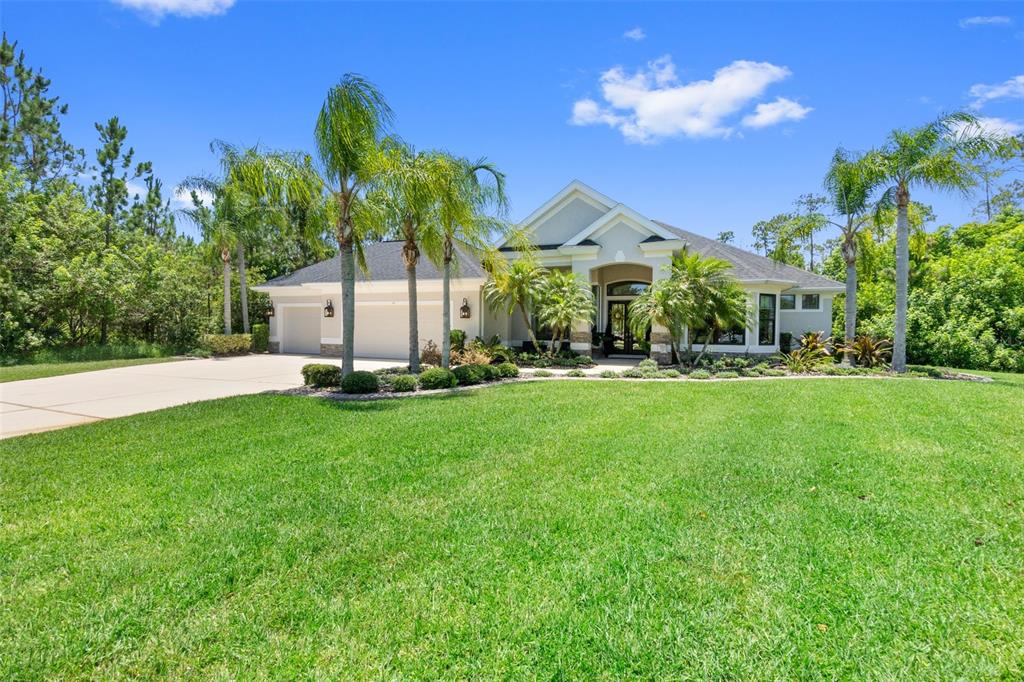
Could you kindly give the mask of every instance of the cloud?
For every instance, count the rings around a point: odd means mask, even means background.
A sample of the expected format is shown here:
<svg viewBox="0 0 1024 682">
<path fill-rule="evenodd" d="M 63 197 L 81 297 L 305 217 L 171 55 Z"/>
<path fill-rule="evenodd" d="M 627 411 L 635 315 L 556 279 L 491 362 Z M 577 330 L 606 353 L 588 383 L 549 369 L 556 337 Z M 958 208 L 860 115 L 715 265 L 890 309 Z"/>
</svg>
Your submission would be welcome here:
<svg viewBox="0 0 1024 682">
<path fill-rule="evenodd" d="M 968 93 L 971 97 L 975 98 L 971 105 L 973 109 L 978 109 L 988 102 L 999 99 L 1015 99 L 1024 98 L 1024 75 L 1018 75 L 998 84 L 976 84 L 971 87 Z"/>
<path fill-rule="evenodd" d="M 1008 25 L 1013 23 L 1011 18 L 1007 16 L 974 16 L 959 20 L 960 28 L 965 29 L 979 26 Z"/>
<path fill-rule="evenodd" d="M 172 208 L 179 209 L 192 208 L 193 206 L 190 191 L 180 187 L 174 189 L 172 200 Z M 196 193 L 201 201 L 208 207 L 212 206 L 214 197 L 211 193 L 204 190 L 196 190 Z"/>
<path fill-rule="evenodd" d="M 601 74 L 600 83 L 604 104 L 587 97 L 574 103 L 572 116 L 569 121 L 573 125 L 606 125 L 619 130 L 629 142 L 652 143 L 671 137 L 728 137 L 734 130 L 725 120 L 761 96 L 770 85 L 791 76 L 789 68 L 768 63 L 739 60 L 717 70 L 711 80 L 698 80 L 685 83 L 680 82 L 671 56 L 665 54 L 634 73 L 628 73 L 619 65 Z M 777 116 L 776 122 L 804 117 L 809 109 L 796 116 L 795 109 L 805 109 L 793 101 L 780 99 L 770 105 L 763 117 Z"/>
<path fill-rule="evenodd" d="M 624 38 L 637 42 L 642 41 L 646 38 L 646 34 L 643 28 L 639 27 L 636 27 L 632 29 L 627 31 L 623 34 Z"/>
<path fill-rule="evenodd" d="M 794 101 L 783 97 L 778 97 L 775 101 L 768 103 L 759 103 L 756 107 L 754 113 L 746 116 L 742 119 L 742 124 L 747 127 L 760 128 L 777 124 L 786 121 L 797 121 L 802 119 L 814 109 L 805 107 Z"/>
<path fill-rule="evenodd" d="M 1017 135 L 1024 132 L 1024 125 L 1013 121 L 995 117 L 978 117 L 976 125 L 960 124 L 955 131 L 958 135 L 962 135 L 965 131 L 974 134 L 981 132 L 998 137 L 1008 137 Z"/>
<path fill-rule="evenodd" d="M 137 11 L 146 19 L 158 24 L 166 15 L 174 15 L 189 18 L 198 18 L 222 15 L 235 4 L 235 0 L 112 0 L 116 5 Z"/>
</svg>

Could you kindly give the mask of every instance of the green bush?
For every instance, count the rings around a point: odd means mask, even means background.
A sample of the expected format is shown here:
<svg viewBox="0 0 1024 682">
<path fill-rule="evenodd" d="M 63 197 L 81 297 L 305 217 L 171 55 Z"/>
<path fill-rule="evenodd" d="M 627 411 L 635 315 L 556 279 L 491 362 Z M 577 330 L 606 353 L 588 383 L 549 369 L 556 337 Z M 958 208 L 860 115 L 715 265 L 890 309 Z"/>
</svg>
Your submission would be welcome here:
<svg viewBox="0 0 1024 682">
<path fill-rule="evenodd" d="M 723 370 L 725 371 L 720 371 L 715 374 L 715 377 L 721 379 L 729 379 L 738 378 L 739 374 L 735 371 L 729 370 Z"/>
<path fill-rule="evenodd" d="M 787 372 L 785 370 L 777 368 L 769 368 L 762 370 L 762 376 L 775 377 L 786 376 Z"/>
<path fill-rule="evenodd" d="M 586 376 L 584 372 L 580 369 L 572 369 L 565 373 L 567 377 L 581 378 Z"/>
<path fill-rule="evenodd" d="M 467 335 L 464 330 L 458 329 L 451 329 L 449 335 L 450 347 L 451 351 L 461 351 L 465 349 Z"/>
<path fill-rule="evenodd" d="M 552 372 L 544 369 L 539 369 L 533 372 L 533 376 L 542 378 L 554 376 Z"/>
<path fill-rule="evenodd" d="M 591 356 L 587 355 L 580 355 L 574 358 L 574 362 L 576 367 L 589 367 L 595 364 Z"/>
<path fill-rule="evenodd" d="M 655 379 L 660 378 L 660 374 L 659 370 L 655 369 L 644 369 L 640 370 L 642 378 L 647 379 Z"/>
<path fill-rule="evenodd" d="M 232 355 L 248 353 L 252 347 L 252 334 L 233 334 L 229 335 L 219 334 L 207 334 L 202 337 L 202 347 L 208 349 L 215 355 Z"/>
<path fill-rule="evenodd" d="M 642 370 L 635 368 L 629 368 L 621 372 L 620 376 L 624 378 L 643 378 L 643 374 Z"/>
<path fill-rule="evenodd" d="M 510 362 L 505 362 L 497 365 L 497 370 L 500 377 L 505 378 L 514 378 L 519 376 L 519 368 L 514 364 Z"/>
<path fill-rule="evenodd" d="M 263 353 L 267 352 L 269 344 L 269 326 L 264 323 L 257 323 L 252 325 L 252 351 L 259 353 Z"/>
<path fill-rule="evenodd" d="M 371 372 L 367 371 L 353 371 L 342 379 L 341 386 L 343 392 L 351 394 L 365 394 L 377 392 L 379 389 L 379 381 L 377 376 Z"/>
<path fill-rule="evenodd" d="M 659 372 L 660 378 L 664 378 L 673 379 L 678 378 L 682 375 L 678 370 L 674 369 L 667 369 Z"/>
<path fill-rule="evenodd" d="M 612 370 L 602 370 L 599 376 L 606 379 L 617 378 L 620 376 L 616 371 Z"/>
<path fill-rule="evenodd" d="M 484 381 L 495 381 L 501 379 L 501 375 L 496 365 L 480 365 L 480 369 Z"/>
<path fill-rule="evenodd" d="M 741 368 L 739 371 L 740 376 L 747 377 L 757 377 L 761 376 L 762 370 L 756 367 L 748 367 L 746 368 Z"/>
<path fill-rule="evenodd" d="M 303 366 L 301 370 L 305 385 L 318 388 L 339 386 L 341 383 L 341 368 L 332 364 L 313 363 Z"/>
<path fill-rule="evenodd" d="M 475 385 L 487 380 L 487 374 L 484 366 L 475 364 L 461 365 L 453 369 L 458 384 L 464 386 Z"/>
<path fill-rule="evenodd" d="M 704 380 L 710 379 L 711 375 L 707 370 L 702 369 L 698 369 L 691 372 L 688 376 L 692 379 Z"/>
<path fill-rule="evenodd" d="M 392 391 L 397 392 L 410 392 L 416 390 L 418 382 L 415 376 L 408 374 L 402 374 L 398 375 L 391 375 L 390 384 Z"/>
<path fill-rule="evenodd" d="M 405 375 L 409 374 L 409 367 L 407 366 L 399 366 L 380 368 L 373 371 L 373 373 L 380 377 L 400 375 Z"/>
<path fill-rule="evenodd" d="M 208 358 L 212 357 L 212 353 L 209 349 L 203 348 L 195 348 L 187 353 L 187 356 L 197 358 Z"/>
<path fill-rule="evenodd" d="M 445 389 L 454 387 L 458 384 L 456 375 L 452 371 L 439 367 L 426 370 L 419 375 L 419 384 L 421 389 L 428 390 Z"/>
<path fill-rule="evenodd" d="M 638 363 L 637 368 L 641 370 L 650 369 L 658 370 L 658 364 L 655 360 L 650 358 L 646 358 Z"/>
</svg>

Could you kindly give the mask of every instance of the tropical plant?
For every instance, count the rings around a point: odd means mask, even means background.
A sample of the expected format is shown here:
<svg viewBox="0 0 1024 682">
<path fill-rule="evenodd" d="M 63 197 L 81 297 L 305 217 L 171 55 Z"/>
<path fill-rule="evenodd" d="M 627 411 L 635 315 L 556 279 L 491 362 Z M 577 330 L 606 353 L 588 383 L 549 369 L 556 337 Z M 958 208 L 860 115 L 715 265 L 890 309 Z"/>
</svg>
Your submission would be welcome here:
<svg viewBox="0 0 1024 682">
<path fill-rule="evenodd" d="M 891 356 L 891 343 L 884 339 L 876 339 L 867 335 L 859 335 L 840 346 L 840 350 L 847 356 L 852 356 L 858 366 L 870 368 L 887 366 L 888 360 Z"/>
<path fill-rule="evenodd" d="M 846 267 L 845 288 L 845 341 L 848 346 L 856 334 L 857 286 L 857 264 L 858 243 L 861 238 L 861 228 L 868 223 L 871 206 L 871 195 L 878 183 L 872 165 L 865 162 L 863 158 L 852 154 L 840 148 L 835 152 L 824 182 L 834 213 L 842 217 L 842 222 L 828 221 L 841 230 L 840 249 Z M 853 352 L 845 352 L 844 364 L 852 364 L 855 358 Z"/>
<path fill-rule="evenodd" d="M 802 346 L 781 356 L 783 365 L 791 372 L 796 373 L 806 373 L 812 371 L 828 360 L 828 355 L 823 347 L 804 347 Z"/>
<path fill-rule="evenodd" d="M 692 316 L 689 312 L 693 302 L 685 285 L 677 278 L 670 277 L 657 280 L 637 296 L 629 305 L 629 320 L 634 338 L 644 338 L 648 329 L 657 325 L 665 328 L 668 332 L 675 361 L 682 356 L 681 347 L 685 325 L 685 320 Z"/>
<path fill-rule="evenodd" d="M 430 366 L 439 366 L 441 355 L 436 343 L 432 339 L 428 339 L 421 350 L 419 359 L 421 364 L 432 365 Z"/>
<path fill-rule="evenodd" d="M 591 288 L 571 271 L 553 270 L 542 280 L 538 300 L 537 316 L 540 323 L 550 328 L 552 336 L 548 351 L 553 356 L 565 338 L 570 337 L 574 324 L 579 321 L 590 321 L 594 318 L 596 310 Z"/>
<path fill-rule="evenodd" d="M 503 309 L 509 314 L 518 309 L 533 347 L 539 352 L 540 348 L 530 320 L 530 311 L 534 306 L 541 292 L 541 284 L 548 271 L 537 262 L 529 251 L 524 251 L 505 267 L 495 264 L 484 287 L 484 297 L 492 308 Z"/>
<path fill-rule="evenodd" d="M 366 236 L 352 218 L 365 184 L 370 180 L 370 163 L 377 150 L 380 137 L 392 120 L 392 111 L 377 88 L 368 81 L 355 74 L 346 74 L 339 83 L 330 89 L 319 114 L 315 129 L 315 140 L 321 167 L 321 175 L 329 198 L 325 214 L 333 223 L 338 244 L 341 275 L 343 351 L 342 364 L 344 374 L 352 373 L 355 317 L 355 274 L 356 260 L 365 269 L 362 243 Z"/>
<path fill-rule="evenodd" d="M 818 331 L 811 331 L 805 333 L 800 340 L 800 348 L 812 351 L 827 356 L 831 354 L 830 349 L 832 345 L 831 337 L 827 337 L 824 332 Z"/>
<path fill-rule="evenodd" d="M 976 117 L 967 113 L 959 112 L 943 116 L 923 126 L 906 130 L 893 130 L 882 148 L 868 154 L 867 162 L 873 166 L 872 171 L 880 182 L 891 183 L 883 198 L 897 206 L 895 280 L 895 316 L 892 365 L 894 372 L 906 372 L 906 346 L 909 269 L 909 225 L 908 212 L 913 188 L 923 188 L 966 193 L 977 183 L 977 168 L 971 161 L 998 151 L 1003 143 L 1003 139 L 985 131 Z"/>
</svg>

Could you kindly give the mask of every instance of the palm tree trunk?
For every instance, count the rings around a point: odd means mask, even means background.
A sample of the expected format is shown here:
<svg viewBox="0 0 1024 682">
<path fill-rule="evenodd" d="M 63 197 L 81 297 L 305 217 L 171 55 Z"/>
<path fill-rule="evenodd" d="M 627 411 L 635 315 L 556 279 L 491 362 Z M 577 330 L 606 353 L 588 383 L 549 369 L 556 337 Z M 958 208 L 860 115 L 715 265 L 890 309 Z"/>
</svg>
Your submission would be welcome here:
<svg viewBox="0 0 1024 682">
<path fill-rule="evenodd" d="M 350 239 L 339 239 L 339 255 L 341 274 L 342 313 L 343 337 L 342 360 L 342 375 L 346 376 L 354 370 L 354 326 L 355 310 L 354 306 L 355 268 L 354 248 Z"/>
<path fill-rule="evenodd" d="M 451 305 L 450 289 L 451 267 L 451 258 L 446 254 L 444 262 L 443 281 L 442 286 L 442 314 L 443 318 L 442 333 L 442 343 L 441 366 L 447 370 L 450 366 L 451 340 L 451 313 L 450 309 Z"/>
<path fill-rule="evenodd" d="M 843 365 L 851 366 L 855 364 L 853 351 L 849 347 L 856 335 L 857 287 L 856 259 L 846 259 L 845 306 L 845 341 L 847 349 L 844 353 Z"/>
<path fill-rule="evenodd" d="M 909 192 L 905 186 L 900 186 L 897 193 L 897 206 L 898 204 L 896 239 L 895 326 L 893 343 L 892 370 L 903 374 L 906 370 L 906 336 L 909 272 L 909 220 L 908 216 Z"/>
<path fill-rule="evenodd" d="M 231 278 L 230 253 L 227 248 L 222 248 L 221 252 L 223 276 L 223 326 L 224 334 L 232 334 L 231 317 Z"/>
<path fill-rule="evenodd" d="M 410 373 L 419 374 L 418 314 L 417 307 L 416 272 L 416 261 L 409 261 L 406 265 L 409 308 L 409 361 Z"/>
<path fill-rule="evenodd" d="M 525 325 L 529 339 L 533 345 L 536 353 L 540 353 L 542 349 L 531 326 L 528 314 L 524 303 L 520 301 L 517 305 L 519 309 Z"/>
<path fill-rule="evenodd" d="M 237 245 L 240 299 L 243 329 L 243 333 L 250 334 L 247 286 L 246 265 L 244 247 L 240 240 Z"/>
</svg>

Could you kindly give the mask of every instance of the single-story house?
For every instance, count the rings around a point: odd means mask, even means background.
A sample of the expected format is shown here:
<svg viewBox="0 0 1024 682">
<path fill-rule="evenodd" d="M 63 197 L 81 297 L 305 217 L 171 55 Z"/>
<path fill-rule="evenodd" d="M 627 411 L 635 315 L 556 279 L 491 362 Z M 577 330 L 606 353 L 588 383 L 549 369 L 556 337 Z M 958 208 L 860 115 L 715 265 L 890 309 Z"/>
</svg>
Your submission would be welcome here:
<svg viewBox="0 0 1024 682">
<path fill-rule="evenodd" d="M 527 217 L 519 226 L 529 237 L 543 266 L 570 270 L 591 284 L 597 307 L 597 320 L 580 323 L 571 336 L 571 346 L 576 352 L 652 356 L 667 361 L 671 351 L 666 330 L 656 327 L 644 338 L 636 340 L 630 332 L 628 303 L 651 283 L 667 275 L 665 268 L 674 252 L 684 249 L 731 262 L 733 274 L 748 292 L 753 312 L 749 328 L 720 331 L 711 340 L 710 353 L 770 354 L 779 351 L 780 335 L 788 332 L 795 339 L 807 331 L 829 331 L 833 296 L 845 289 L 841 283 L 647 217 L 576 180 Z M 273 313 L 270 318 L 270 345 L 272 352 L 337 355 L 342 351 L 340 265 L 336 256 L 254 288 L 270 295 Z M 380 242 L 365 246 L 368 273 L 357 272 L 354 352 L 357 357 L 402 359 L 407 356 L 408 328 L 407 284 L 400 242 Z M 460 254 L 458 271 L 451 284 L 452 323 L 470 338 L 499 336 L 505 344 L 518 348 L 529 338 L 522 317 L 488 309 L 481 292 L 487 277 L 479 262 L 467 254 Z M 417 268 L 419 334 L 421 346 L 431 339 L 440 346 L 442 321 L 441 300 L 441 273 L 424 258 Z M 498 248 L 508 258 L 520 258 L 520 251 L 503 244 Z"/>
</svg>

